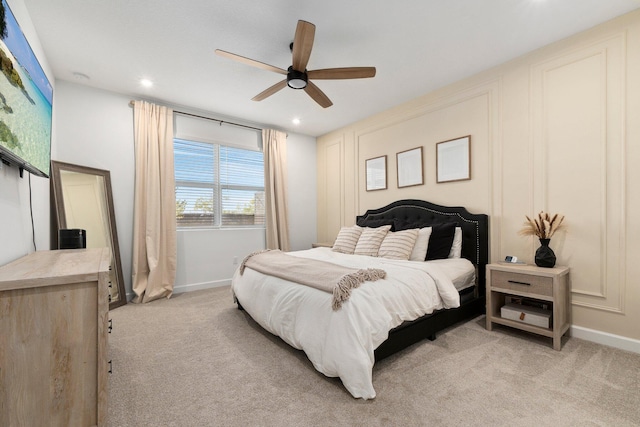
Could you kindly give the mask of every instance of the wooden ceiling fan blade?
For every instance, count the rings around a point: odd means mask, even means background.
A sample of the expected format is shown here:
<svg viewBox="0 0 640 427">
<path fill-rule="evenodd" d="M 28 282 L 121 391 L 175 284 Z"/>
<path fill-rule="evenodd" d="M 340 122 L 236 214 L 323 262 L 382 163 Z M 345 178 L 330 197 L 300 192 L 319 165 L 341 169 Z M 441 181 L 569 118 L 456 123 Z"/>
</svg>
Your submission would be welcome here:
<svg viewBox="0 0 640 427">
<path fill-rule="evenodd" d="M 309 81 L 305 88 L 305 92 L 321 106 L 324 108 L 330 107 L 333 103 L 316 85 Z"/>
<path fill-rule="evenodd" d="M 216 48 L 215 53 L 223 57 L 241 62 L 245 64 L 281 74 L 286 75 L 287 71 L 283 69 L 258 61 L 225 51 Z"/>
<path fill-rule="evenodd" d="M 315 25 L 311 23 L 301 20 L 299 20 L 297 26 L 293 42 L 292 61 L 292 68 L 297 71 L 304 72 L 308 63 L 312 49 L 315 35 Z"/>
<path fill-rule="evenodd" d="M 287 85 L 287 81 L 286 79 L 284 80 L 279 82 L 268 88 L 259 94 L 252 98 L 253 101 L 260 101 L 274 94 L 285 87 Z"/>
<path fill-rule="evenodd" d="M 321 69 L 309 71 L 307 73 L 309 79 L 347 79 L 370 78 L 375 76 L 376 72 L 376 67 L 345 67 L 343 68 L 337 68 Z"/>
</svg>

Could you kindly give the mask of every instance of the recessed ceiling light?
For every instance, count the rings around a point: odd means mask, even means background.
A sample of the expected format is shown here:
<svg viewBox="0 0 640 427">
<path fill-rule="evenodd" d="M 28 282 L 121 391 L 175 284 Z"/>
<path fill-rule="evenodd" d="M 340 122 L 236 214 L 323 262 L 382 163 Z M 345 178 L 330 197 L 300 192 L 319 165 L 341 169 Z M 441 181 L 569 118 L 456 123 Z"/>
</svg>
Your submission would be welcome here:
<svg viewBox="0 0 640 427">
<path fill-rule="evenodd" d="M 79 72 L 73 72 L 73 74 L 72 74 L 75 79 L 79 81 L 87 81 L 91 78 L 89 76 L 83 73 Z"/>
<path fill-rule="evenodd" d="M 146 87 L 150 87 L 153 86 L 153 82 L 151 80 L 147 79 L 142 79 L 140 82 L 142 86 Z"/>
<path fill-rule="evenodd" d="M 299 125 L 301 122 L 302 121 L 298 118 L 294 118 L 292 121 L 293 124 L 295 125 Z"/>
</svg>

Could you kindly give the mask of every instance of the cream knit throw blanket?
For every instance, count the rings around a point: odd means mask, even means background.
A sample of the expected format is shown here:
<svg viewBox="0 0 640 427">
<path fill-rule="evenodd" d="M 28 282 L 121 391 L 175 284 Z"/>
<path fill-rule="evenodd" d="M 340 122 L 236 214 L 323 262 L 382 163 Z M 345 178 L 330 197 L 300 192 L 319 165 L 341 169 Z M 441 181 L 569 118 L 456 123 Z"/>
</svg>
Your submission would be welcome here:
<svg viewBox="0 0 640 427">
<path fill-rule="evenodd" d="M 240 266 L 239 271 L 242 276 L 245 268 L 249 268 L 259 272 L 293 282 L 309 286 L 333 294 L 332 309 L 336 310 L 340 308 L 343 302 L 349 299 L 352 289 L 356 288 L 365 281 L 375 281 L 386 277 L 386 272 L 381 269 L 356 269 L 345 267 L 328 262 L 288 255 L 278 250 L 267 250 L 251 254 L 244 259 Z"/>
</svg>

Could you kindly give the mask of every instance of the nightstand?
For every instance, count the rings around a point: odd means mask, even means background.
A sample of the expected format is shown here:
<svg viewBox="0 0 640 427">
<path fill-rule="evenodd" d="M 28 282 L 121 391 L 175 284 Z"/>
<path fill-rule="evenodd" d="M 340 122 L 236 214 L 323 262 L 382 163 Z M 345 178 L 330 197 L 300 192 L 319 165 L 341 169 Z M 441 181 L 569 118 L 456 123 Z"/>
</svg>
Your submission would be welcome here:
<svg viewBox="0 0 640 427">
<path fill-rule="evenodd" d="M 548 337 L 553 338 L 553 348 L 561 351 L 561 338 L 569 329 L 571 325 L 571 314 L 569 280 L 569 268 L 561 266 L 550 268 L 543 268 L 531 265 L 521 265 L 497 264 L 487 264 L 486 271 L 486 326 L 487 330 L 492 330 L 493 323 L 504 325 Z M 549 305 L 550 323 L 549 327 L 538 326 L 520 321 L 506 318 L 501 315 L 501 310 L 505 304 L 505 299 L 521 297 L 528 300 L 535 305 Z"/>
</svg>

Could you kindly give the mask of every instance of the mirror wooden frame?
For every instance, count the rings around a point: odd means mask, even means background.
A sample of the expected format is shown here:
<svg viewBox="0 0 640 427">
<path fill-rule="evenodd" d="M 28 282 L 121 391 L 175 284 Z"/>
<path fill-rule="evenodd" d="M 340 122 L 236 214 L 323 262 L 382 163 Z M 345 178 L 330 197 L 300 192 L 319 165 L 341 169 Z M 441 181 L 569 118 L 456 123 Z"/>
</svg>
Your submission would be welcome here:
<svg viewBox="0 0 640 427">
<path fill-rule="evenodd" d="M 104 184 L 104 189 L 106 208 L 109 219 L 109 224 L 107 224 L 110 234 L 109 238 L 113 257 L 113 265 L 110 267 L 116 271 L 114 277 L 117 283 L 115 285 L 118 291 L 118 300 L 112 299 L 109 304 L 109 309 L 114 309 L 127 303 L 126 294 L 124 284 L 115 217 L 113 203 L 112 190 L 110 176 L 110 171 L 56 161 L 51 161 L 51 181 L 55 220 L 57 226 L 57 230 L 68 228 L 63 192 L 63 184 L 61 176 L 61 172 L 66 171 L 102 177 Z M 55 234 L 55 247 L 58 248 L 57 231 Z"/>
</svg>

